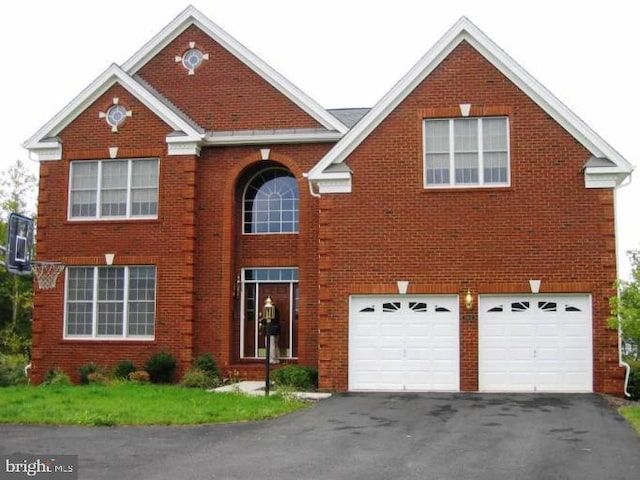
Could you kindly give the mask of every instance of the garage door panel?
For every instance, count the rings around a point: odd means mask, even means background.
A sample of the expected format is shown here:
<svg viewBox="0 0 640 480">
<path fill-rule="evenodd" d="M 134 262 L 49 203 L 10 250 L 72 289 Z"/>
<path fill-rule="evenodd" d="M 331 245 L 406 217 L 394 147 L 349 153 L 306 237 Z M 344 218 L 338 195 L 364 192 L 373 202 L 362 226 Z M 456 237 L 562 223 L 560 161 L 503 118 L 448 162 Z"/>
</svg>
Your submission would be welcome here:
<svg viewBox="0 0 640 480">
<path fill-rule="evenodd" d="M 400 296 L 355 296 L 351 298 L 349 340 L 349 390 L 426 391 L 459 391 L 459 331 L 457 307 L 457 296 L 422 296 L 404 295 Z M 363 356 L 375 366 L 376 372 L 365 370 L 371 366 L 361 362 Z M 361 325 L 366 325 L 369 331 L 365 332 Z"/>
<path fill-rule="evenodd" d="M 555 295 L 539 296 L 527 295 L 497 296 L 481 296 L 479 302 L 479 388 L 484 391 L 554 391 L 581 392 L 592 391 L 592 331 L 590 297 L 586 295 Z"/>
</svg>

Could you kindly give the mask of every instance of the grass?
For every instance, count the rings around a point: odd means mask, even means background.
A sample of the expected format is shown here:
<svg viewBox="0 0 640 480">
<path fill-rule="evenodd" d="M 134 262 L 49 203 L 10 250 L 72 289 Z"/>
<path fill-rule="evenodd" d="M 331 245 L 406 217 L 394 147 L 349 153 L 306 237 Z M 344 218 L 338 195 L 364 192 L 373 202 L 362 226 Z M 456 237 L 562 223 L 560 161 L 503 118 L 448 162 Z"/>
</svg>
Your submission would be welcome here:
<svg viewBox="0 0 640 480">
<path fill-rule="evenodd" d="M 281 396 L 255 397 L 234 393 L 212 393 L 199 389 L 190 389 L 169 385 L 147 385 L 124 382 L 116 385 L 60 386 L 34 387 L 30 386 L 0 388 L 0 423 L 46 424 L 54 425 L 101 426 L 132 425 L 187 425 L 252 421 L 272 418 L 304 408 L 306 404 L 301 401 L 288 399 Z"/>
<path fill-rule="evenodd" d="M 631 424 L 640 436 L 640 406 L 626 406 L 620 408 L 619 411 L 624 418 Z"/>
</svg>

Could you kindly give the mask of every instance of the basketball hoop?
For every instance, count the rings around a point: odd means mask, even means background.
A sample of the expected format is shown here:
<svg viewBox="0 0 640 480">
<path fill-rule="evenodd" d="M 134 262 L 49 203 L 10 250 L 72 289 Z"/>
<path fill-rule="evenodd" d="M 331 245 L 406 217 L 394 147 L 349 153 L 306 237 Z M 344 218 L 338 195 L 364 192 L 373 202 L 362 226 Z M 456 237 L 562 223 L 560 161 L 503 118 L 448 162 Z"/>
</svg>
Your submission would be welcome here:
<svg viewBox="0 0 640 480">
<path fill-rule="evenodd" d="M 55 288 L 57 279 L 59 275 L 65 268 L 65 264 L 60 262 L 42 261 L 32 261 L 32 267 L 39 289 L 43 290 L 47 290 Z"/>
</svg>

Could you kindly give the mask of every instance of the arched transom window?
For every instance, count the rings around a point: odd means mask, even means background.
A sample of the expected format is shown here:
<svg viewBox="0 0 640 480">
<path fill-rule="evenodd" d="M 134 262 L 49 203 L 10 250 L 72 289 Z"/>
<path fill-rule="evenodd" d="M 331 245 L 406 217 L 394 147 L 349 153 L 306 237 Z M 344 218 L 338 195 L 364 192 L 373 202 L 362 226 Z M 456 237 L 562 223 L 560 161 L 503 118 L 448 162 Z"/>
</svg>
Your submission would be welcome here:
<svg viewBox="0 0 640 480">
<path fill-rule="evenodd" d="M 244 211 L 243 232 L 249 234 L 282 233 L 297 233 L 299 228 L 299 195 L 297 182 L 291 173 L 286 170 L 278 168 L 271 168 L 266 170 L 262 170 L 251 179 L 244 194 Z"/>
</svg>

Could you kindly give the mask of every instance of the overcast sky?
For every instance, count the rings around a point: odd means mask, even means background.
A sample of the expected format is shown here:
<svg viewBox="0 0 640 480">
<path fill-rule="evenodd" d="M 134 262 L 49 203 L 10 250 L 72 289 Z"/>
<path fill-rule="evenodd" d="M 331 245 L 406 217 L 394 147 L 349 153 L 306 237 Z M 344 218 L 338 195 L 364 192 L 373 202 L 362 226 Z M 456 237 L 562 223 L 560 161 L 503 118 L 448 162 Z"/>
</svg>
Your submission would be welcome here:
<svg viewBox="0 0 640 480">
<path fill-rule="evenodd" d="M 640 162 L 639 123 L 637 113 L 640 109 L 640 67 L 637 31 L 637 2 L 616 0 L 555 1 L 541 0 L 531 2 L 479 0 L 434 2 L 401 0 L 385 1 L 322 0 L 314 2 L 287 0 L 192 0 L 194 6 L 326 108 L 373 106 L 463 14 L 468 18 L 635 166 Z M 182 11 L 190 2 L 174 0 L 13 0 L 1 6 L 0 40 L 4 53 L 2 72 L 4 113 L 0 118 L 0 166 L 3 170 L 20 158 L 35 171 L 37 166 L 20 146 L 113 63 L 122 64 Z M 618 190 L 618 236 L 620 277 L 628 277 L 629 269 L 625 251 L 640 248 L 640 220 L 635 207 L 640 204 L 640 180 L 636 179 L 631 185 Z"/>
</svg>

